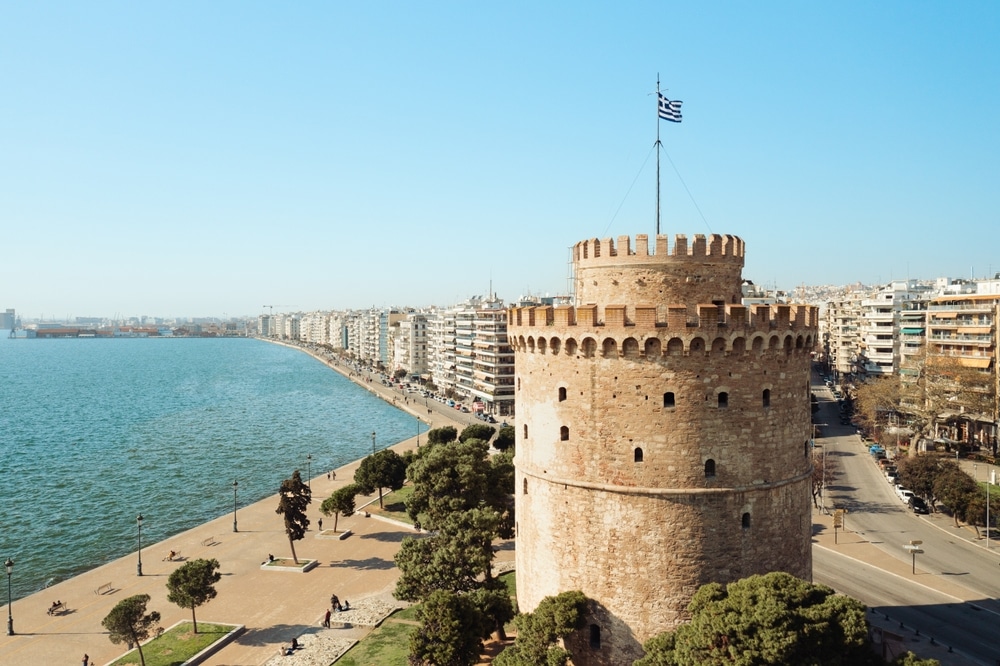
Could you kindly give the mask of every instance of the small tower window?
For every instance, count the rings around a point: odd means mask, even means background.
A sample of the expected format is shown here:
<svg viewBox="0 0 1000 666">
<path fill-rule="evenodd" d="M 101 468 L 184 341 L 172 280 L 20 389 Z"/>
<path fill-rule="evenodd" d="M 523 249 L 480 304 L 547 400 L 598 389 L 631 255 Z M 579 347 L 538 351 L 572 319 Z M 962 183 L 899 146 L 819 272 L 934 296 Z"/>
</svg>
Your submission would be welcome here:
<svg viewBox="0 0 1000 666">
<path fill-rule="evenodd" d="M 528 481 L 527 479 L 523 479 L 523 487 L 522 494 L 527 494 L 528 492 Z"/>
<path fill-rule="evenodd" d="M 663 408 L 675 408 L 675 396 L 674 392 L 666 392 L 663 396 Z"/>
<path fill-rule="evenodd" d="M 601 633 L 599 625 L 595 624 L 591 624 L 589 634 L 589 644 L 592 649 L 600 649 L 601 645 Z"/>
<path fill-rule="evenodd" d="M 565 387 L 560 387 L 558 390 L 558 401 L 562 402 L 566 400 L 567 398 L 567 391 Z"/>
<path fill-rule="evenodd" d="M 716 464 L 714 459 L 709 459 L 705 461 L 704 468 L 704 473 L 706 478 L 716 477 Z"/>
<path fill-rule="evenodd" d="M 762 393 L 762 405 L 765 409 L 770 407 L 770 389 L 764 389 Z"/>
<path fill-rule="evenodd" d="M 728 392 L 720 392 L 718 395 L 718 408 L 728 408 Z"/>
<path fill-rule="evenodd" d="M 751 517 L 749 512 L 745 512 L 742 516 L 742 527 L 745 531 L 751 527 Z"/>
<path fill-rule="evenodd" d="M 562 426 L 560 429 L 560 440 L 565 441 L 569 440 L 569 428 L 566 426 Z"/>
<path fill-rule="evenodd" d="M 636 447 L 634 451 L 634 463 L 643 463 L 643 451 L 641 447 Z"/>
<path fill-rule="evenodd" d="M 809 458 L 810 443 L 807 439 L 804 443 L 804 457 Z"/>
<path fill-rule="evenodd" d="M 524 423 L 523 428 L 523 439 L 527 441 L 528 435 L 528 425 Z"/>
</svg>

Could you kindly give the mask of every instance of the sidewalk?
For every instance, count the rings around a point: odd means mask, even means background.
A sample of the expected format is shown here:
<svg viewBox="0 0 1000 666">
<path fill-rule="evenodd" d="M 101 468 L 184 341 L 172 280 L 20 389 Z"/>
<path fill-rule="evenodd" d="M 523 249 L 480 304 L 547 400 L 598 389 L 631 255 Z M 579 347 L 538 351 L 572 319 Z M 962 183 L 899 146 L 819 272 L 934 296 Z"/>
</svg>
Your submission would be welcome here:
<svg viewBox="0 0 1000 666">
<path fill-rule="evenodd" d="M 261 665 L 277 654 L 278 646 L 306 633 L 355 641 L 365 635 L 371 627 L 334 625 L 330 630 L 318 628 L 332 593 L 356 605 L 364 599 L 402 606 L 391 596 L 398 574 L 393 558 L 403 539 L 416 533 L 410 528 L 358 514 L 339 520 L 338 530 L 350 529 L 354 534 L 344 540 L 315 537 L 320 504 L 334 490 L 351 482 L 360 460 L 336 469 L 336 480 L 327 480 L 325 473 L 312 479 L 313 501 L 308 511 L 312 526 L 305 539 L 294 544 L 299 558 L 319 559 L 319 566 L 306 574 L 260 570 L 268 554 L 291 556 L 281 517 L 276 514 L 277 495 L 237 510 L 238 532 L 234 533 L 231 513 L 142 549 L 143 577 L 136 576 L 136 552 L 12 603 L 15 636 L 0 636 L 0 663 L 6 665 L 79 664 L 86 652 L 94 665 L 107 663 L 125 653 L 124 647 L 112 644 L 100 622 L 121 599 L 137 594 L 150 594 L 149 609 L 161 612 L 161 626 L 168 627 L 180 620 L 190 620 L 191 612 L 166 601 L 166 577 L 185 560 L 213 557 L 220 562 L 222 578 L 216 587 L 219 596 L 196 610 L 199 621 L 244 624 L 247 632 L 204 663 L 211 665 Z M 417 413 L 417 405 L 397 404 L 434 428 L 452 424 L 460 429 L 465 425 L 437 411 Z M 69 611 L 52 617 L 45 612 L 55 598 L 65 602 Z M 417 447 L 417 436 L 392 447 L 397 453 Z M 162 561 L 170 549 L 181 552 L 181 562 Z M 112 592 L 98 596 L 94 591 L 106 582 L 111 584 Z M 513 559 L 513 550 L 500 550 L 497 559 Z M 367 386 L 384 398 L 379 386 Z M 359 507 L 367 501 L 359 496 Z"/>
<path fill-rule="evenodd" d="M 917 575 L 913 574 L 912 563 L 894 557 L 868 541 L 865 537 L 843 528 L 835 535 L 832 516 L 814 510 L 812 517 L 813 525 L 823 525 L 822 530 L 812 535 L 813 548 L 823 548 L 865 563 L 887 572 L 950 596 L 961 602 L 973 602 L 982 596 L 941 576 L 934 575 L 917 565 Z M 891 654 L 897 654 L 908 649 L 922 658 L 933 658 L 948 666 L 972 666 L 978 663 L 950 651 L 949 647 L 938 643 L 932 645 L 924 627 L 924 634 L 920 635 L 915 627 L 901 627 L 899 619 L 869 612 L 867 618 L 876 636 L 883 637 Z M 953 529 L 948 532 L 955 536 L 957 531 Z M 969 541 L 975 541 L 974 533 Z"/>
</svg>

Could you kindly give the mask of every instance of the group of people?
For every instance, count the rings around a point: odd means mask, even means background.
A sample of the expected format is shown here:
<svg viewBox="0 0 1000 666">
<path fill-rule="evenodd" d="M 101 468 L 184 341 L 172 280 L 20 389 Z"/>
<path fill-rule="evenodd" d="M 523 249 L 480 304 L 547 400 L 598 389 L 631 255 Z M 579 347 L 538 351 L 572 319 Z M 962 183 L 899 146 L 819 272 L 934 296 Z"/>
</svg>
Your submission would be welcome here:
<svg viewBox="0 0 1000 666">
<path fill-rule="evenodd" d="M 300 646 L 296 638 L 292 638 L 291 642 L 289 646 L 279 646 L 279 655 L 284 656 L 289 656 L 293 654 L 295 650 L 299 648 Z"/>
<path fill-rule="evenodd" d="M 61 601 L 57 600 L 51 604 L 47 611 L 48 614 L 51 615 L 55 614 L 62 606 L 63 604 Z"/>
<path fill-rule="evenodd" d="M 350 610 L 349 601 L 345 600 L 342 604 L 337 595 L 333 594 L 331 597 L 331 601 L 330 608 L 326 610 L 322 624 L 326 628 L 330 628 L 332 611 L 341 612 Z"/>
</svg>

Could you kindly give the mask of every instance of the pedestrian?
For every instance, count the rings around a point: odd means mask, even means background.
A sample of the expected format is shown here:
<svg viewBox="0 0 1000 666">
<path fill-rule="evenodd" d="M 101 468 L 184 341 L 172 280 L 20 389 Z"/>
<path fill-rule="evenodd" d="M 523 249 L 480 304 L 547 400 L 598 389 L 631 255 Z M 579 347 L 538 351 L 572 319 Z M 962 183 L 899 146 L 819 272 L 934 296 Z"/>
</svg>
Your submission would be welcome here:
<svg viewBox="0 0 1000 666">
<path fill-rule="evenodd" d="M 328 481 L 331 480 L 331 473 L 329 472 L 328 471 L 327 476 Z"/>
<path fill-rule="evenodd" d="M 331 471 L 331 476 L 332 480 L 336 480 L 336 473 L 335 471 Z"/>
<path fill-rule="evenodd" d="M 82 666 L 89 666 L 89 655 L 85 653 L 82 660 Z"/>
<path fill-rule="evenodd" d="M 323 521 L 321 517 L 319 520 L 318 518 L 318 528 L 321 532 L 323 529 Z"/>
<path fill-rule="evenodd" d="M 331 621 L 330 623 L 331 616 L 331 610 L 328 608 L 325 613 L 323 624 L 324 628 L 331 628 Z"/>
</svg>

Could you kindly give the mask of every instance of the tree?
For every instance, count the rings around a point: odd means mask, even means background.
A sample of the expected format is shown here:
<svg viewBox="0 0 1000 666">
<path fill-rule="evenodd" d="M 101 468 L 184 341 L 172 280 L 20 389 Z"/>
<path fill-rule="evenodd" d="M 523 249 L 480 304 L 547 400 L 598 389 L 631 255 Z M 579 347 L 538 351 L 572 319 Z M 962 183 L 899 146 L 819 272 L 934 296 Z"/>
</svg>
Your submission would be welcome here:
<svg viewBox="0 0 1000 666">
<path fill-rule="evenodd" d="M 423 513 L 426 528 L 435 529 L 450 514 L 478 507 L 486 499 L 489 479 L 488 445 L 479 440 L 472 439 L 465 442 L 431 446 L 423 451 L 406 472 L 413 485 L 413 491 L 406 503 L 408 515 L 415 521 Z"/>
<path fill-rule="evenodd" d="M 515 535 L 515 470 L 513 462 L 514 450 L 508 450 L 490 457 L 490 466 L 488 472 L 488 479 L 484 501 L 486 505 L 492 508 L 497 512 L 499 520 L 497 525 L 496 534 L 501 539 L 512 539 Z"/>
<path fill-rule="evenodd" d="M 491 632 L 501 641 L 508 639 L 503 625 L 514 619 L 516 612 L 509 590 L 504 582 L 494 578 L 478 589 L 467 594 L 482 615 L 483 621 L 483 638 L 487 638 Z"/>
<path fill-rule="evenodd" d="M 396 370 L 393 374 L 394 379 L 398 381 L 405 377 L 408 372 L 404 369 L 401 368 Z"/>
<path fill-rule="evenodd" d="M 817 454 L 814 450 L 813 455 L 813 465 L 811 479 L 811 489 L 814 505 L 814 507 L 819 507 L 819 499 L 823 494 L 824 488 L 829 485 L 836 479 L 837 475 L 836 463 L 833 457 L 828 457 L 823 454 Z"/>
<path fill-rule="evenodd" d="M 900 484 L 914 492 L 918 496 L 927 499 L 932 512 L 938 499 L 935 489 L 936 482 L 939 476 L 946 472 L 950 473 L 958 469 L 957 465 L 953 460 L 945 459 L 933 454 L 919 454 L 897 460 L 899 479 Z"/>
<path fill-rule="evenodd" d="M 864 429 L 873 432 L 881 431 L 887 423 L 888 414 L 897 412 L 900 408 L 901 385 L 899 375 L 886 375 L 869 379 L 855 387 L 853 402 L 855 415 Z"/>
<path fill-rule="evenodd" d="M 688 608 L 692 620 L 671 631 L 653 638 L 644 645 L 647 655 L 633 666 L 667 666 L 687 664 L 731 664 L 739 666 L 755 666 L 797 664 L 821 666 L 879 664 L 869 645 L 864 605 L 855 599 L 837 594 L 826 586 L 809 583 L 781 571 L 762 575 L 756 575 L 723 586 L 717 583 L 704 584 L 695 594 Z"/>
<path fill-rule="evenodd" d="M 537 665 L 564 666 L 572 656 L 567 650 L 556 645 L 557 641 L 582 628 L 588 599 L 581 591 L 568 591 L 555 596 L 545 597 L 532 613 L 521 614 L 514 618 L 518 633 L 514 645 L 510 646 L 500 653 L 494 662 L 495 666 L 533 666 Z"/>
<path fill-rule="evenodd" d="M 427 441 L 430 445 L 442 443 L 448 443 L 456 440 L 458 433 L 456 428 L 452 426 L 445 426 L 427 431 Z"/>
<path fill-rule="evenodd" d="M 494 441 L 493 442 L 493 447 L 501 451 L 505 451 L 515 446 L 516 436 L 514 426 L 510 425 L 507 425 L 500 428 Z"/>
<path fill-rule="evenodd" d="M 336 533 L 338 523 L 339 515 L 350 516 L 355 512 L 356 504 L 356 496 L 359 491 L 357 484 L 350 484 L 336 490 L 321 504 L 320 511 L 327 516 L 334 516 L 335 521 L 334 526 L 334 530 Z"/>
<path fill-rule="evenodd" d="M 167 581 L 168 601 L 184 608 L 190 608 L 192 613 L 193 630 L 196 635 L 198 632 L 195 614 L 195 608 L 215 598 L 217 594 L 214 586 L 222 578 L 218 570 L 220 565 L 216 559 L 196 559 L 187 562 L 172 572 Z"/>
<path fill-rule="evenodd" d="M 950 465 L 943 465 L 941 470 L 934 480 L 933 491 L 935 496 L 948 507 L 952 514 L 955 526 L 959 527 L 959 520 L 964 519 L 967 514 L 970 502 L 978 490 L 974 480 L 966 473 L 961 470 L 952 460 Z"/>
<path fill-rule="evenodd" d="M 360 492 L 367 495 L 373 493 L 377 488 L 380 508 L 383 507 L 382 488 L 398 490 L 404 485 L 406 478 L 407 465 L 401 456 L 391 449 L 384 449 L 363 459 L 355 473 L 354 480 Z"/>
<path fill-rule="evenodd" d="M 102 624 L 109 633 L 109 638 L 113 644 L 127 643 L 136 645 L 142 666 L 145 666 L 144 656 L 142 651 L 141 642 L 149 638 L 152 627 L 160 621 L 160 614 L 155 611 L 146 614 L 146 607 L 151 598 L 148 594 L 142 594 L 129 597 L 119 602 L 103 620 Z"/>
<path fill-rule="evenodd" d="M 423 601 L 435 590 L 446 590 L 457 593 L 470 592 L 483 586 L 484 582 L 492 578 L 492 538 L 496 528 L 497 515 L 491 510 L 484 507 L 450 514 L 439 524 L 437 533 L 429 537 L 404 539 L 394 561 L 401 572 L 394 594 L 398 599 L 415 602 Z"/>
<path fill-rule="evenodd" d="M 464 442 L 470 439 L 478 439 L 488 443 L 497 430 L 494 427 L 483 423 L 475 423 L 469 425 L 464 428 L 458 438 L 459 442 Z"/>
<path fill-rule="evenodd" d="M 483 647 L 482 636 L 482 617 L 480 611 L 468 597 L 444 590 L 439 590 L 432 593 L 418 610 L 417 617 L 422 626 L 411 635 L 409 663 L 416 665 L 431 664 L 438 666 L 471 666 L 477 663 Z"/>
<path fill-rule="evenodd" d="M 311 491 L 307 485 L 303 483 L 299 471 L 294 470 L 292 477 L 283 481 L 279 490 L 279 503 L 276 513 L 283 515 L 286 532 L 288 536 L 294 562 L 299 564 L 294 546 L 295 541 L 303 539 L 310 522 L 306 515 L 306 508 L 311 502 Z"/>
</svg>

